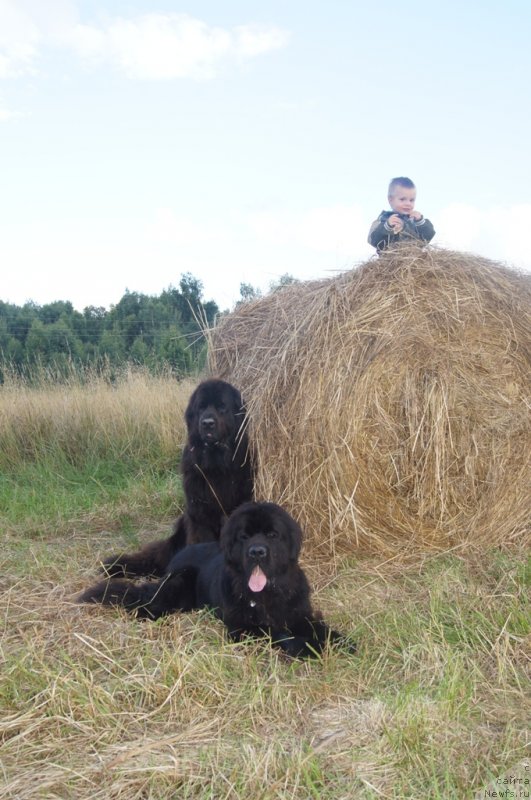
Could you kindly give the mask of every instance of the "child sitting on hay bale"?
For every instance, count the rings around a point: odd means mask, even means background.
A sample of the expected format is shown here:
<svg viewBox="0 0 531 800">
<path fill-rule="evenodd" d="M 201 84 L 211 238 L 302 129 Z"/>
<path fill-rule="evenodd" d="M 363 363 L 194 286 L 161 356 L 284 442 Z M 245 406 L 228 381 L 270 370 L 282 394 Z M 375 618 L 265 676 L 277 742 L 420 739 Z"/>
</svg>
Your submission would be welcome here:
<svg viewBox="0 0 531 800">
<path fill-rule="evenodd" d="M 388 198 L 392 211 L 382 211 L 377 220 L 372 224 L 369 232 L 368 241 L 379 253 L 391 245 L 406 240 L 420 240 L 428 243 L 433 237 L 435 233 L 432 223 L 419 212 L 414 209 L 416 198 L 416 186 L 408 177 L 393 178 L 389 186 Z"/>
</svg>

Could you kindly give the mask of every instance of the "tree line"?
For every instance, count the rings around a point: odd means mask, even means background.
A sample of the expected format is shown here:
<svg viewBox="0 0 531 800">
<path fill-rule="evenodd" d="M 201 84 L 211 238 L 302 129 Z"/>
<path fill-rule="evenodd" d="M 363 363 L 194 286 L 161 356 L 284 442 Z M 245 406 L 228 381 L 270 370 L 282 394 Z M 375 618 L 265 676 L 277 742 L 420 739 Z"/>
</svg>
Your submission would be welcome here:
<svg viewBox="0 0 531 800">
<path fill-rule="evenodd" d="M 39 306 L 32 302 L 19 306 L 0 301 L 0 367 L 25 373 L 36 366 L 43 367 L 53 366 L 55 370 L 71 370 L 73 366 L 92 366 L 100 363 L 118 367 L 126 363 L 137 363 L 154 370 L 168 366 L 178 374 L 187 374 L 201 367 L 205 354 L 204 326 L 212 326 L 219 309 L 214 301 L 203 302 L 203 283 L 188 272 L 180 278 L 178 289 L 171 286 L 158 296 L 153 296 L 127 291 L 117 304 L 107 310 L 102 307 L 87 306 L 82 312 L 76 311 L 70 301 L 58 301 Z"/>
</svg>

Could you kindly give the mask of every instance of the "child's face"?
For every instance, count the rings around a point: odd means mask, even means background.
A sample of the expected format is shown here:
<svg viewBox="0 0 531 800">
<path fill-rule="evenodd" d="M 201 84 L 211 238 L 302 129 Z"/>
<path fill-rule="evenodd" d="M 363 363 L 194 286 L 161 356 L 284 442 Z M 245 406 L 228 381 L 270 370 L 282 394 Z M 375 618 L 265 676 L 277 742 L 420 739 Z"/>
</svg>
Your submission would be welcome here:
<svg viewBox="0 0 531 800">
<path fill-rule="evenodd" d="M 394 188 L 393 194 L 390 194 L 388 198 L 390 206 L 396 213 L 408 215 L 413 211 L 416 199 L 416 188 L 407 188 L 399 185 Z"/>
</svg>

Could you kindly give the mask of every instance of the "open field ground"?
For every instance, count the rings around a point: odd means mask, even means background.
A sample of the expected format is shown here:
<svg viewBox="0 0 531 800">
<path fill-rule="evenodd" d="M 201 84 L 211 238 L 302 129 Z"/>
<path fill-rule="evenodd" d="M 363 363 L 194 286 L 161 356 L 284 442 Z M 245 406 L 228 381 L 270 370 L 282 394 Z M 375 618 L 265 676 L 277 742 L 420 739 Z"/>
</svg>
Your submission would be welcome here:
<svg viewBox="0 0 531 800">
<path fill-rule="evenodd" d="M 360 646 L 357 657 L 333 650 L 314 663 L 291 662 L 264 643 L 228 644 L 221 625 L 206 612 L 173 616 L 155 623 L 138 621 L 117 610 L 76 606 L 75 595 L 93 580 L 100 557 L 166 533 L 182 502 L 177 459 L 184 437 L 182 415 L 192 385 L 130 373 L 113 385 L 103 380 L 33 387 L 9 382 L 0 389 L 0 528 L 2 537 L 0 585 L 0 797 L 21 800 L 159 800 L 176 797 L 189 800 L 394 798 L 417 800 L 498 796 L 491 791 L 515 791 L 514 797 L 529 797 L 531 776 L 529 745 L 530 693 L 531 562 L 523 549 L 461 549 L 387 561 L 350 554 L 331 566 L 303 550 L 303 562 L 314 588 L 314 601 L 334 627 L 352 635 Z"/>
</svg>

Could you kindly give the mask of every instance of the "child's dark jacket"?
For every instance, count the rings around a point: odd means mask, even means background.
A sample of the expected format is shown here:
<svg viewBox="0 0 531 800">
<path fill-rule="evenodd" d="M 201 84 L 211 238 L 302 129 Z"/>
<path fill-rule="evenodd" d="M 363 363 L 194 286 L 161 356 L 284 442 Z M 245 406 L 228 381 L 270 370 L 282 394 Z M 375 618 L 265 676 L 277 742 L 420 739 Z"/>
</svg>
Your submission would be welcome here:
<svg viewBox="0 0 531 800">
<path fill-rule="evenodd" d="M 429 242 L 435 234 L 434 228 L 431 222 L 426 217 L 421 217 L 420 220 L 413 220 L 409 216 L 401 214 L 397 214 L 404 223 L 404 227 L 399 233 L 395 233 L 393 229 L 388 223 L 389 217 L 397 212 L 391 211 L 382 211 L 377 220 L 372 224 L 369 232 L 368 241 L 379 252 L 396 243 L 414 239 L 422 241 Z"/>
</svg>

